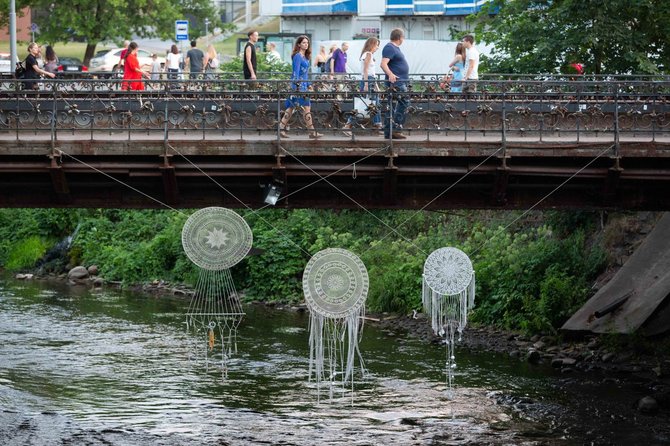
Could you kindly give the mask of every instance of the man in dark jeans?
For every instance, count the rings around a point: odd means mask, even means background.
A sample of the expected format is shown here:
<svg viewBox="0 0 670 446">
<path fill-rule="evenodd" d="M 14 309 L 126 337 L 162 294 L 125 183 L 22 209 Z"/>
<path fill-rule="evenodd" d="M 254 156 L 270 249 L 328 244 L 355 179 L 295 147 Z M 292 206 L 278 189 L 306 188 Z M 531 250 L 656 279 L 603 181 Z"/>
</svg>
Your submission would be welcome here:
<svg viewBox="0 0 670 446">
<path fill-rule="evenodd" d="M 194 39 L 191 43 L 191 49 L 187 53 L 185 61 L 189 65 L 190 69 L 190 79 L 200 79 L 203 71 L 203 66 L 204 54 L 201 50 L 197 48 L 197 43 Z"/>
<path fill-rule="evenodd" d="M 404 31 L 399 28 L 391 30 L 390 41 L 384 48 L 382 52 L 382 60 L 380 65 L 382 69 L 386 74 L 389 103 L 384 113 L 384 134 L 386 139 L 406 139 L 406 136 L 401 133 L 402 128 L 405 122 L 407 109 L 409 105 L 409 100 L 406 94 L 402 94 L 407 92 L 409 79 L 409 66 L 400 48 L 404 40 Z"/>
</svg>

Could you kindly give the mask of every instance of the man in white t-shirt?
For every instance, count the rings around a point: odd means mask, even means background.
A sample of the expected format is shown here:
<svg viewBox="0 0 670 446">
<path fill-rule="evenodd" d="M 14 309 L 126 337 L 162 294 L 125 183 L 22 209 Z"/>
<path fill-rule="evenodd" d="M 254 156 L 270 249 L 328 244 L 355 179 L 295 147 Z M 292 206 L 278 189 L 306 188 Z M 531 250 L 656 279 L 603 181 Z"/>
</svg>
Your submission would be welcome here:
<svg viewBox="0 0 670 446">
<path fill-rule="evenodd" d="M 471 35 L 467 35 L 461 40 L 467 51 L 465 71 L 466 71 L 463 81 L 465 81 L 463 91 L 468 91 L 472 92 L 476 91 L 476 82 L 471 82 L 478 80 L 478 70 L 480 55 L 474 44 L 474 37 Z"/>
</svg>

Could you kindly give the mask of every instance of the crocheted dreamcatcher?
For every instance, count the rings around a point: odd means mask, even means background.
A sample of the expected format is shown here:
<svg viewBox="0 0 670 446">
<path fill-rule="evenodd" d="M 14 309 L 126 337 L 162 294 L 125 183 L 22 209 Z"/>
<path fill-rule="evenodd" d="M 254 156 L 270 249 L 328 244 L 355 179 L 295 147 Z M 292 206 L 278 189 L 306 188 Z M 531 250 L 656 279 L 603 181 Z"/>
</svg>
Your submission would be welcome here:
<svg viewBox="0 0 670 446">
<path fill-rule="evenodd" d="M 359 335 L 362 330 L 365 306 L 369 285 L 367 270 L 362 262 L 355 254 L 343 249 L 330 248 L 317 252 L 309 261 L 303 273 L 303 289 L 306 301 L 310 311 L 309 338 L 310 355 L 309 370 L 310 381 L 314 376 L 319 392 L 323 381 L 328 381 L 331 399 L 336 385 L 340 381 L 343 390 L 349 381 L 353 389 L 354 364 L 357 356 L 363 373 L 364 365 L 359 348 Z"/>
<path fill-rule="evenodd" d="M 197 357 L 204 357 L 206 365 L 220 353 L 223 376 L 227 376 L 227 362 L 231 355 L 237 351 L 236 338 L 237 329 L 244 315 L 229 268 L 240 262 L 251 249 L 253 238 L 251 230 L 243 218 L 231 210 L 219 207 L 209 207 L 197 211 L 188 218 L 182 230 L 182 244 L 187 257 L 200 268 L 194 295 L 188 309 L 186 322 L 188 329 L 205 338 L 203 342 L 197 340 L 195 351 Z M 221 349 L 215 348 L 218 344 Z"/>
<path fill-rule="evenodd" d="M 475 274 L 469 257 L 461 250 L 451 247 L 438 249 L 430 254 L 424 265 L 422 301 L 426 313 L 430 315 L 433 330 L 435 334 L 445 338 L 447 353 L 446 361 L 448 392 L 451 397 L 453 371 L 456 367 L 454 352 L 454 343 L 455 333 L 459 332 L 459 339 L 467 323 L 467 312 L 474 307 L 475 291 Z"/>
</svg>

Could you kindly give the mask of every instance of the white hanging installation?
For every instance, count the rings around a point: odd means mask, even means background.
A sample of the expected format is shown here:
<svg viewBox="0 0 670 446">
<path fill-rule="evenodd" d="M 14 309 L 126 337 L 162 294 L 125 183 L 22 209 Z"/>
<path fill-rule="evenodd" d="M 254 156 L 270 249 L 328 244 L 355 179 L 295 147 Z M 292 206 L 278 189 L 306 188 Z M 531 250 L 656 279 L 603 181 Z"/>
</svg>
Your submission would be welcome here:
<svg viewBox="0 0 670 446">
<path fill-rule="evenodd" d="M 369 287 L 368 273 L 363 263 L 355 254 L 343 249 L 330 248 L 317 252 L 309 261 L 303 273 L 303 290 L 310 313 L 309 336 L 310 357 L 309 366 L 309 379 L 315 378 L 320 396 L 321 382 L 328 382 L 330 399 L 337 384 L 341 384 L 343 391 L 349 381 L 353 390 L 354 363 L 357 357 L 364 375 L 364 364 L 359 348 L 359 336 L 362 331 L 366 300 Z"/>
<path fill-rule="evenodd" d="M 426 313 L 430 316 L 433 330 L 435 334 L 445 338 L 446 350 L 446 368 L 448 391 L 448 396 L 452 396 L 452 385 L 453 371 L 456 367 L 454 352 L 455 332 L 459 333 L 459 342 L 467 321 L 467 315 L 469 310 L 474 307 L 475 291 L 475 274 L 469 257 L 461 250 L 451 247 L 437 249 L 431 253 L 424 264 L 422 302 Z"/>
<path fill-rule="evenodd" d="M 219 355 L 223 377 L 227 377 L 227 362 L 231 355 L 237 351 L 236 339 L 237 329 L 244 315 L 229 268 L 240 262 L 251 249 L 253 238 L 251 230 L 243 218 L 231 210 L 219 207 L 209 207 L 197 211 L 188 218 L 182 230 L 182 244 L 185 252 L 189 259 L 200 268 L 194 295 L 190 303 L 186 319 L 187 329 L 195 332 L 201 340 L 196 341 L 194 350 L 196 357 L 204 357 L 206 366 Z"/>
</svg>

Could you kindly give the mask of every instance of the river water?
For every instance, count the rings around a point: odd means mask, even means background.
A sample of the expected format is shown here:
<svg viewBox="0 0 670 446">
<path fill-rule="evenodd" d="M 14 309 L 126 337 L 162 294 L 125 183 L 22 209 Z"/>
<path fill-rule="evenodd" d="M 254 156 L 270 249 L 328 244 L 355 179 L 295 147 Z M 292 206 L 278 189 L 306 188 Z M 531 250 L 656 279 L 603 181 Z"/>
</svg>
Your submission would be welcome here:
<svg viewBox="0 0 670 446">
<path fill-rule="evenodd" d="M 365 326 L 361 346 L 368 373 L 364 378 L 357 376 L 354 392 L 337 393 L 333 399 L 318 397 L 315 386 L 307 381 L 308 359 L 307 314 L 295 311 L 284 311 L 249 305 L 238 335 L 238 353 L 229 363 L 227 380 L 215 367 L 205 368 L 203 361 L 190 359 L 191 334 L 187 333 L 184 324 L 187 300 L 37 282 L 18 282 L 0 277 L 0 445 L 234 445 L 257 444 L 300 445 L 327 444 L 357 445 L 488 444 L 574 444 L 576 438 L 594 427 L 583 419 L 583 429 L 570 424 L 579 422 L 575 407 L 566 406 L 566 395 L 555 386 L 558 378 L 550 369 L 534 367 L 503 356 L 458 351 L 454 399 L 445 397 L 444 348 L 409 337 L 392 336 L 369 324 Z"/>
</svg>

